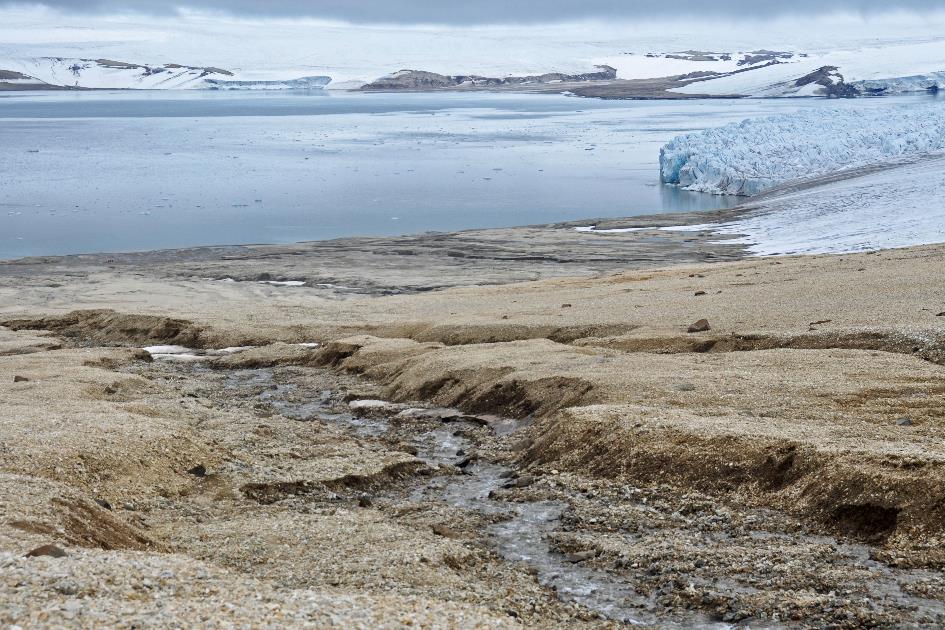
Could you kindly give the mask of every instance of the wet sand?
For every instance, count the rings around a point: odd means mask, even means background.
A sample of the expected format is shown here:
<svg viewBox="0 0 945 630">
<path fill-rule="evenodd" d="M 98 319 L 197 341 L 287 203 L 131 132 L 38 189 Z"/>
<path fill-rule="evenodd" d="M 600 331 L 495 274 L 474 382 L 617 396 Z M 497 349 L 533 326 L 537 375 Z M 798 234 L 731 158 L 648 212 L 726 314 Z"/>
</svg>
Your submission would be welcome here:
<svg viewBox="0 0 945 630">
<path fill-rule="evenodd" d="M 945 620 L 942 492 L 945 487 L 945 295 L 941 283 L 945 245 L 838 256 L 753 258 L 709 233 L 660 231 L 658 225 L 707 224 L 713 217 L 690 215 L 597 222 L 598 227 L 646 227 L 642 231 L 608 234 L 575 232 L 575 224 L 302 244 L 33 259 L 0 263 L 0 504 L 0 560 L 11 579 L 0 585 L 4 623 L 86 625 L 109 623 L 221 625 L 233 621 L 355 626 L 610 627 L 633 621 L 663 628 L 742 623 L 757 627 L 940 626 Z M 22 557 L 46 543 L 60 547 L 66 557 Z M 186 350 L 140 348 L 180 345 Z"/>
</svg>

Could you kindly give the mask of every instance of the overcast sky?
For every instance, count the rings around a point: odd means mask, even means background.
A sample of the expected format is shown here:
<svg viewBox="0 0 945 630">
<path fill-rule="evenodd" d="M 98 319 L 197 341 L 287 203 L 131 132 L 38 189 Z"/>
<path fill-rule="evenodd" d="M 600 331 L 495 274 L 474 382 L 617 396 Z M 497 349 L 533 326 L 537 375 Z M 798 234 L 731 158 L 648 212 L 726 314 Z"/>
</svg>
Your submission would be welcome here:
<svg viewBox="0 0 945 630">
<path fill-rule="evenodd" d="M 878 13 L 897 9 L 923 12 L 943 9 L 942 0 L 793 0 L 786 2 L 763 0 L 676 0 L 672 2 L 648 0 L 45 0 L 39 4 L 71 12 L 150 12 L 173 13 L 178 8 L 220 10 L 237 15 L 268 16 L 302 16 L 359 22 L 464 24 L 471 23 L 548 22 L 587 18 L 744 17 L 760 18 L 783 15 L 804 16 L 834 12 Z M 22 4 L 25 0 L 0 0 L 0 6 Z"/>
</svg>

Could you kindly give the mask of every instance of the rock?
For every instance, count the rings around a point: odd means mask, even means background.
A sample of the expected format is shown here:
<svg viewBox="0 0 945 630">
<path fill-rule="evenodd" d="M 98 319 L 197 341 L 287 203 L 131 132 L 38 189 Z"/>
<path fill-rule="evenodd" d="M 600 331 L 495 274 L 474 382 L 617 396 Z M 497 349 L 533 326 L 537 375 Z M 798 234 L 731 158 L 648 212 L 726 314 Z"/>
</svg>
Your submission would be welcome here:
<svg viewBox="0 0 945 630">
<path fill-rule="evenodd" d="M 911 418 L 907 417 L 904 417 L 897 419 L 896 424 L 904 427 L 913 426 L 913 422 Z"/>
<path fill-rule="evenodd" d="M 592 559 L 597 556 L 597 551 L 592 549 L 568 554 L 565 555 L 565 561 L 572 563 L 577 563 Z"/>
<path fill-rule="evenodd" d="M 511 488 L 523 488 L 529 486 L 535 482 L 535 478 L 530 475 L 523 475 L 506 483 L 503 487 L 508 489 Z"/>
<path fill-rule="evenodd" d="M 561 305 L 561 308 L 564 309 L 568 308 L 572 308 L 572 304 L 568 303 L 566 303 Z"/>
<path fill-rule="evenodd" d="M 373 500 L 368 496 L 361 496 L 358 501 L 359 507 L 364 508 L 369 508 L 373 506 Z"/>
<path fill-rule="evenodd" d="M 688 333 L 692 333 L 705 332 L 711 330 L 711 327 L 707 319 L 701 319 L 696 322 L 692 324 L 688 327 Z"/>
<path fill-rule="evenodd" d="M 401 443 L 397 445 L 397 450 L 416 456 L 419 454 L 419 448 L 415 445 L 405 443 Z"/>
<path fill-rule="evenodd" d="M 42 556 L 56 558 L 66 557 L 68 555 L 64 550 L 57 546 L 52 544 L 47 544 L 36 548 L 28 552 L 24 557 L 38 557 Z"/>
<path fill-rule="evenodd" d="M 111 510 L 113 509 L 111 505 L 107 500 L 103 499 L 95 499 L 95 501 L 98 505 L 107 510 Z"/>
<path fill-rule="evenodd" d="M 464 469 L 468 467 L 473 461 L 473 457 L 468 456 L 455 464 L 457 468 Z"/>
<path fill-rule="evenodd" d="M 706 291 L 698 291 L 693 294 L 696 296 L 703 296 L 707 294 Z"/>
<path fill-rule="evenodd" d="M 150 352 L 140 349 L 135 351 L 132 355 L 134 359 L 150 363 L 154 361 L 153 356 Z"/>
<path fill-rule="evenodd" d="M 54 584 L 54 590 L 62 595 L 73 596 L 79 592 L 79 588 L 76 583 L 68 580 L 63 580 Z"/>
<path fill-rule="evenodd" d="M 369 399 L 360 399 L 358 400 L 353 400 L 348 403 L 349 410 L 355 415 L 359 417 L 375 417 L 392 416 L 404 410 L 404 406 L 399 404 L 381 400 Z"/>
<path fill-rule="evenodd" d="M 457 539 L 462 538 L 460 534 L 451 528 L 445 525 L 441 524 L 436 524 L 432 526 L 432 530 L 434 534 L 443 537 L 453 539 Z"/>
<path fill-rule="evenodd" d="M 680 392 L 688 392 L 695 391 L 695 386 L 691 383 L 681 383 L 674 386 L 673 389 Z"/>
<path fill-rule="evenodd" d="M 186 472 L 197 477 L 202 478 L 206 477 L 207 471 L 204 465 L 200 464 L 186 471 Z"/>
<path fill-rule="evenodd" d="M 945 317 L 945 311 L 944 311 L 937 314 L 937 317 Z"/>
<path fill-rule="evenodd" d="M 15 383 L 25 382 L 29 382 L 29 379 L 26 377 L 15 375 L 13 381 Z"/>
</svg>

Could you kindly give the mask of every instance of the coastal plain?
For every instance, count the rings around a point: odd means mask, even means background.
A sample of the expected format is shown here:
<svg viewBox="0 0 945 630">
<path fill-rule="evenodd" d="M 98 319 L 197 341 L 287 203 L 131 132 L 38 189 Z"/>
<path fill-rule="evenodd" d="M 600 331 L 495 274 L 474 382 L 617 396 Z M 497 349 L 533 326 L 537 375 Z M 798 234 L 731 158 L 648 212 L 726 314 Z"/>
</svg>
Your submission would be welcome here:
<svg viewBox="0 0 945 630">
<path fill-rule="evenodd" d="M 653 626 L 936 626 L 945 620 L 942 496 L 945 486 L 945 291 L 941 283 L 945 246 L 932 245 L 855 254 L 761 258 L 709 231 L 665 231 L 658 226 L 705 223 L 705 214 L 632 219 L 632 233 L 577 232 L 570 224 L 329 242 L 24 259 L 0 263 L 0 481 L 4 624 L 224 625 L 250 619 L 254 625 L 488 627 L 526 625 L 607 627 L 630 621 Z"/>
</svg>

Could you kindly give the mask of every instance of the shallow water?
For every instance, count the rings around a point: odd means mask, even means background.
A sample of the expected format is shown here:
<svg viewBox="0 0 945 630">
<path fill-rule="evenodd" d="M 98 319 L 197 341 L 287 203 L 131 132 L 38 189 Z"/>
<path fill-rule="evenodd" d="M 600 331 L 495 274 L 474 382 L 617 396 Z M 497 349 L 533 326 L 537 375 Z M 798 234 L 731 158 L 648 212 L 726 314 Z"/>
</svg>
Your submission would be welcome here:
<svg viewBox="0 0 945 630">
<path fill-rule="evenodd" d="M 698 101 L 674 102 L 602 101 L 550 95 L 444 94 L 357 94 L 316 92 L 267 94 L 133 92 L 19 93 L 0 96 L 0 257 L 139 250 L 221 244 L 293 242 L 358 235 L 382 235 L 532 224 L 576 219 L 710 209 L 731 206 L 739 200 L 683 191 L 659 183 L 659 147 L 675 135 L 754 116 L 820 106 L 824 101 Z M 843 106 L 877 106 L 865 101 Z"/>
</svg>

